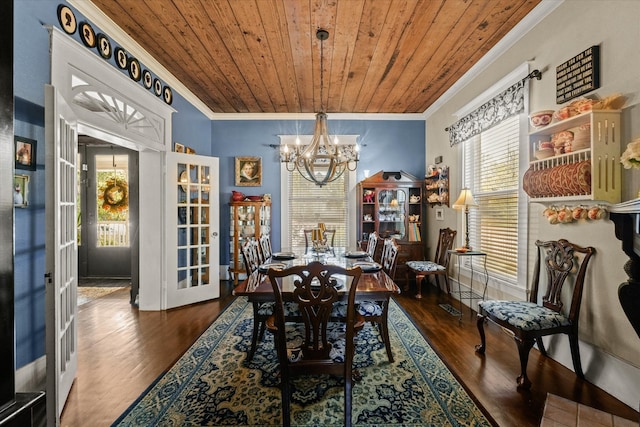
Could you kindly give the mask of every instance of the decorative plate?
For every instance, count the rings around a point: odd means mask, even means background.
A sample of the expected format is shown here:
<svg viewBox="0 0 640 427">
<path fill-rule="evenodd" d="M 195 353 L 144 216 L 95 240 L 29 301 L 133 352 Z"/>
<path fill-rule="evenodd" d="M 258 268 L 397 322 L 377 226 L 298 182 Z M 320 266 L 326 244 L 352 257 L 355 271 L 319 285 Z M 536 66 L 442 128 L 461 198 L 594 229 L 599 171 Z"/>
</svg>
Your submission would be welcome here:
<svg viewBox="0 0 640 427">
<path fill-rule="evenodd" d="M 292 260 L 296 258 L 295 254 L 294 254 L 290 252 L 277 252 L 272 254 L 272 259 L 277 260 Z"/>
<path fill-rule="evenodd" d="M 161 96 L 162 94 L 162 85 L 161 81 L 157 78 L 155 78 L 153 84 L 155 96 Z"/>
<path fill-rule="evenodd" d="M 146 70 L 143 70 L 142 75 L 143 84 L 146 89 L 150 89 L 151 88 L 153 83 L 153 79 L 151 74 L 150 71 Z"/>
<path fill-rule="evenodd" d="M 75 16 L 72 10 L 68 6 L 60 4 L 57 9 L 58 17 L 59 22 L 63 30 L 68 34 L 74 34 L 77 29 L 77 21 Z"/>
<path fill-rule="evenodd" d="M 96 36 L 95 32 L 92 27 L 88 22 L 81 22 L 79 26 L 81 41 L 88 47 L 93 49 L 96 45 Z"/>
<path fill-rule="evenodd" d="M 173 96 L 171 88 L 167 86 L 166 85 L 163 89 L 163 94 L 164 100 L 166 104 L 171 105 L 173 100 Z"/>
<path fill-rule="evenodd" d="M 109 40 L 105 34 L 99 33 L 97 36 L 97 42 L 98 50 L 101 56 L 105 59 L 110 59 L 112 54 L 112 49 L 111 44 Z"/>
<path fill-rule="evenodd" d="M 364 272 L 374 272 L 379 271 L 383 268 L 382 267 L 381 265 L 375 262 L 355 262 L 353 265 L 354 267 L 359 266 L 363 271 Z"/>
<path fill-rule="evenodd" d="M 285 268 L 287 266 L 283 263 L 267 263 L 259 265 L 258 270 L 262 273 L 267 273 L 270 268 L 273 268 L 277 270 L 281 270 Z"/>
<path fill-rule="evenodd" d="M 128 71 L 131 79 L 135 81 L 140 81 L 141 77 L 141 69 L 140 64 L 138 60 L 134 58 L 130 58 L 128 62 Z"/>
<path fill-rule="evenodd" d="M 124 49 L 120 47 L 116 47 L 114 51 L 115 61 L 116 59 L 116 65 L 121 69 L 127 69 L 128 59 L 128 57 Z"/>
<path fill-rule="evenodd" d="M 364 251 L 347 251 L 344 256 L 348 258 L 364 258 L 368 256 L 368 253 Z"/>
</svg>

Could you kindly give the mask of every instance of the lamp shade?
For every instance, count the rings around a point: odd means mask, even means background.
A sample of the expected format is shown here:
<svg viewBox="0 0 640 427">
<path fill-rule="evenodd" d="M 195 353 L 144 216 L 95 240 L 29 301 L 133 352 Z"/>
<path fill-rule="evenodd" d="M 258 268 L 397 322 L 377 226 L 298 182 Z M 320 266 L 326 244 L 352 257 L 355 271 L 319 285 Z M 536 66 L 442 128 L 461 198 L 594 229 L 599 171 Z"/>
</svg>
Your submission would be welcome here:
<svg viewBox="0 0 640 427">
<path fill-rule="evenodd" d="M 455 209 L 466 209 L 469 207 L 473 207 L 478 206 L 477 202 L 474 199 L 471 190 L 467 188 L 463 188 L 458 198 L 452 206 Z"/>
</svg>

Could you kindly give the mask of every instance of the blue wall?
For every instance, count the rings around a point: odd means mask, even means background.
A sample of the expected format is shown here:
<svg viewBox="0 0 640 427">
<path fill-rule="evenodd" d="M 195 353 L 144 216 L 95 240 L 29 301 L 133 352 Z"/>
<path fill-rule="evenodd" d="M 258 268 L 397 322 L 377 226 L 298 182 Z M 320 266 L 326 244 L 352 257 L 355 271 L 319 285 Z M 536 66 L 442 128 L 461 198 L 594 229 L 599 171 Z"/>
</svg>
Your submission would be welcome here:
<svg viewBox="0 0 640 427">
<path fill-rule="evenodd" d="M 247 121 L 217 120 L 212 123 L 212 156 L 220 157 L 220 234 L 221 238 L 220 261 L 223 265 L 229 263 L 229 203 L 232 190 L 240 191 L 248 195 L 259 195 L 267 193 L 272 194 L 272 236 L 274 248 L 280 247 L 280 165 L 277 151 L 269 145 L 280 145 L 279 135 L 313 134 L 314 121 L 279 120 Z M 381 170 L 393 171 L 402 170 L 419 178 L 425 175 L 425 122 L 421 120 L 414 121 L 350 120 L 332 120 L 329 113 L 328 127 L 331 134 L 360 135 L 358 141 L 361 146 L 361 152 L 357 175 L 358 180 L 364 179 L 363 171 L 367 169 L 373 174 Z M 235 156 L 257 156 L 262 158 L 263 174 L 262 187 L 235 187 Z"/>
</svg>

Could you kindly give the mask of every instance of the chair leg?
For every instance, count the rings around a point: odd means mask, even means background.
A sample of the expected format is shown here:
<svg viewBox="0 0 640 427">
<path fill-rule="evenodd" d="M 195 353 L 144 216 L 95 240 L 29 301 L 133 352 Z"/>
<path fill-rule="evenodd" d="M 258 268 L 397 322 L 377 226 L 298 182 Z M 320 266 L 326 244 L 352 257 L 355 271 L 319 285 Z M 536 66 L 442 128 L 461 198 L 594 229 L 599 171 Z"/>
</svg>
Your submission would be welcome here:
<svg viewBox="0 0 640 427">
<path fill-rule="evenodd" d="M 352 409 L 352 378 L 348 374 L 345 378 L 345 384 L 344 391 L 345 395 L 344 400 L 345 398 L 344 413 L 344 427 L 351 427 Z"/>
<path fill-rule="evenodd" d="M 388 357 L 389 362 L 392 363 L 394 362 L 390 341 L 388 327 L 388 308 L 389 302 L 388 300 L 384 302 L 381 324 L 380 322 L 380 331 L 383 341 L 385 344 L 386 350 Z"/>
<path fill-rule="evenodd" d="M 475 351 L 480 354 L 485 354 L 486 344 L 486 339 L 484 329 L 485 318 L 483 315 L 479 314 L 477 316 L 477 328 L 479 332 L 481 342 L 482 343 L 475 346 Z"/>
<path fill-rule="evenodd" d="M 291 423 L 290 418 L 290 394 L 289 379 L 282 375 L 281 380 L 281 388 L 282 410 L 282 423 L 283 427 L 290 427 Z"/>
<path fill-rule="evenodd" d="M 253 323 L 252 340 L 250 349 L 247 358 L 247 362 L 250 362 L 252 359 L 256 350 L 258 335 L 259 337 L 261 327 L 264 328 L 264 323 L 259 322 L 259 316 L 258 312 L 259 308 L 259 303 L 253 301 Z"/>
<path fill-rule="evenodd" d="M 415 278 L 416 276 L 416 283 L 417 293 L 415 296 L 415 298 L 420 299 L 422 298 L 422 292 L 421 294 L 422 284 L 422 280 L 424 279 L 425 275 L 419 274 L 416 273 Z"/>
<path fill-rule="evenodd" d="M 577 332 L 569 334 L 569 339 L 572 358 L 574 369 L 576 374 L 579 378 L 584 379 L 584 374 L 582 370 L 581 363 L 579 348 L 578 337 Z"/>
<path fill-rule="evenodd" d="M 517 389 L 523 389 L 528 390 L 531 386 L 531 382 L 528 378 L 526 372 L 528 361 L 530 351 L 533 346 L 535 339 L 523 339 L 515 338 L 518 349 L 521 367 L 521 374 L 517 378 Z"/>
</svg>

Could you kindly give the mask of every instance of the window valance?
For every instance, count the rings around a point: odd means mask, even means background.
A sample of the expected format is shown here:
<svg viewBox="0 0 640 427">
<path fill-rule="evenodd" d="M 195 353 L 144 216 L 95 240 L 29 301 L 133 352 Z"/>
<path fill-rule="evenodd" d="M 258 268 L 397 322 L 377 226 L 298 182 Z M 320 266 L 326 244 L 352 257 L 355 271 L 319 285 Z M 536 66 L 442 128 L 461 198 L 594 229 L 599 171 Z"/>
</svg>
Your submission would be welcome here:
<svg viewBox="0 0 640 427">
<path fill-rule="evenodd" d="M 528 75 L 528 76 L 514 84 L 473 111 L 445 129 L 449 132 L 450 146 L 453 146 L 474 136 L 488 129 L 507 118 L 520 113 L 524 110 L 524 100 L 525 82 L 531 78 L 541 79 L 541 74 L 537 69 Z"/>
</svg>

